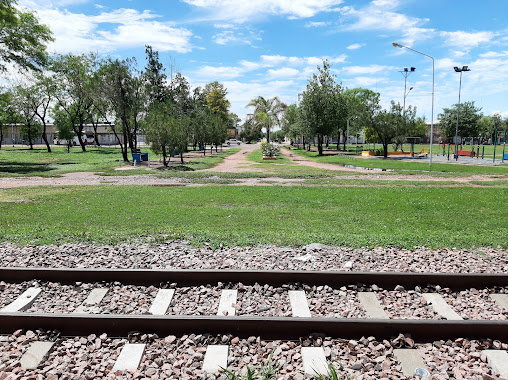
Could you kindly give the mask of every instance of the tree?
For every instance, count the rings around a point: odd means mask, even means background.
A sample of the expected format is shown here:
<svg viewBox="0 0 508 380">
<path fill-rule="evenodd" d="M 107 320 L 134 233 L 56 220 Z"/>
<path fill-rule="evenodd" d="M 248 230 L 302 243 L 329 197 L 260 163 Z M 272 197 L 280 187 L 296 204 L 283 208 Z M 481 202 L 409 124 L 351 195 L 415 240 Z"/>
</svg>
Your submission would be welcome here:
<svg viewBox="0 0 508 380">
<path fill-rule="evenodd" d="M 20 120 L 19 114 L 17 113 L 16 106 L 14 102 L 14 94 L 12 90 L 7 90 L 0 93 L 0 150 L 2 146 L 4 127 L 8 124 L 13 124 L 19 122 Z M 11 136 L 11 139 L 14 139 L 14 136 Z"/>
<path fill-rule="evenodd" d="M 262 132 L 257 128 L 253 125 L 253 121 L 252 117 L 247 117 L 243 125 L 243 129 L 240 133 L 239 135 L 242 140 L 244 140 L 249 144 L 254 140 L 256 140 L 262 137 Z"/>
<path fill-rule="evenodd" d="M 22 139 L 27 141 L 30 147 L 29 149 L 33 151 L 33 143 L 37 136 L 39 136 L 42 130 L 42 126 L 36 121 L 36 109 L 34 105 L 34 101 L 32 99 L 35 95 L 33 86 L 25 85 L 19 85 L 15 87 L 13 100 L 15 104 L 16 111 L 19 115 L 21 126 L 21 133 Z"/>
<path fill-rule="evenodd" d="M 182 164 L 183 162 L 183 153 L 187 150 L 188 138 L 186 128 L 187 118 L 178 119 L 171 116 L 172 108 L 171 104 L 160 103 L 159 105 L 153 107 L 148 117 L 144 120 L 146 133 L 147 142 L 149 142 L 154 153 L 162 155 L 164 167 L 167 167 L 170 159 L 171 153 L 174 152 L 180 154 Z"/>
<path fill-rule="evenodd" d="M 44 74 L 35 74 L 36 82 L 32 88 L 32 93 L 28 100 L 31 102 L 35 113 L 42 125 L 42 131 L 41 135 L 44 142 L 49 153 L 52 151 L 47 136 L 47 117 L 51 104 L 54 99 L 56 91 L 56 85 L 52 77 L 45 76 Z"/>
<path fill-rule="evenodd" d="M 501 115 L 497 113 L 490 116 L 484 116 L 478 121 L 478 125 L 479 135 L 485 140 L 489 140 L 494 141 L 495 137 L 495 132 L 498 130 L 504 130 L 506 127 L 503 122 Z"/>
<path fill-rule="evenodd" d="M 479 122 L 483 115 L 481 111 L 481 107 L 476 107 L 473 100 L 468 102 L 465 102 L 460 105 L 459 114 L 458 136 L 465 137 L 477 137 L 482 133 L 479 129 Z M 439 127 L 444 136 L 451 142 L 456 133 L 457 119 L 457 113 L 458 105 L 454 104 L 451 108 L 443 108 L 443 112 L 438 115 L 439 121 Z"/>
<path fill-rule="evenodd" d="M 75 135 L 73 125 L 73 118 L 62 108 L 57 107 L 52 110 L 52 115 L 54 120 L 54 124 L 58 132 L 58 138 L 66 141 L 67 152 L 69 153 L 73 143 L 73 139 Z"/>
<path fill-rule="evenodd" d="M 206 85 L 204 89 L 204 96 L 205 102 L 211 111 L 222 119 L 224 123 L 228 123 L 230 103 L 227 97 L 227 90 L 224 85 L 216 81 Z"/>
<path fill-rule="evenodd" d="M 416 112 L 416 108 L 409 106 L 404 113 L 401 105 L 392 101 L 391 104 L 390 110 L 381 110 L 375 113 L 371 116 L 369 125 L 365 133 L 370 142 L 372 137 L 377 135 L 377 141 L 382 142 L 384 159 L 388 157 L 388 145 L 392 143 L 399 143 L 405 140 L 409 133 L 415 131 L 415 126 L 417 123 Z"/>
<path fill-rule="evenodd" d="M 330 136 L 335 129 L 343 120 L 341 97 L 342 88 L 336 81 L 335 76 L 330 73 L 330 64 L 325 60 L 322 67 L 318 67 L 318 74 L 314 73 L 301 97 L 301 114 L 304 127 L 313 136 L 317 136 L 318 146 L 318 154 L 322 156 L 324 136 Z"/>
<path fill-rule="evenodd" d="M 53 60 L 52 69 L 56 74 L 56 79 L 58 86 L 55 95 L 59 106 L 68 113 L 72 120 L 73 128 L 83 152 L 87 151 L 82 137 L 85 124 L 89 119 L 93 104 L 93 100 L 90 94 L 90 89 L 93 85 L 92 66 L 92 56 L 67 54 L 58 56 Z"/>
<path fill-rule="evenodd" d="M 282 117 L 287 106 L 276 96 L 270 99 L 266 99 L 260 95 L 259 97 L 253 99 L 247 104 L 246 108 L 254 107 L 253 118 L 258 129 L 265 128 L 268 144 L 270 141 L 270 128 L 280 124 L 280 120 Z"/>
<path fill-rule="evenodd" d="M 100 73 L 104 99 L 109 103 L 107 108 L 115 115 L 116 121 L 111 128 L 121 148 L 124 161 L 128 163 L 128 148 L 133 153 L 136 148 L 136 135 L 140 118 L 144 110 L 143 105 L 142 83 L 140 79 L 133 74 L 135 62 L 135 60 L 131 59 L 120 60 L 108 58 L 99 69 Z M 154 107 L 158 106 L 158 103 L 154 103 Z"/>
<path fill-rule="evenodd" d="M 50 29 L 46 26 L 40 24 L 34 14 L 29 12 L 23 12 L 14 7 L 16 0 L 0 0 L 0 71 L 6 71 L 6 63 L 16 63 L 20 68 L 25 70 L 29 69 L 39 71 L 47 64 L 46 43 L 53 41 Z"/>
<path fill-rule="evenodd" d="M 165 69 L 159 59 L 158 51 L 154 51 L 150 45 L 145 45 L 148 62 L 143 75 L 145 80 L 148 98 L 148 102 L 151 104 L 156 103 L 163 103 L 167 101 L 169 97 L 169 90 L 166 84 L 167 80 L 167 77 L 165 73 Z"/>
</svg>

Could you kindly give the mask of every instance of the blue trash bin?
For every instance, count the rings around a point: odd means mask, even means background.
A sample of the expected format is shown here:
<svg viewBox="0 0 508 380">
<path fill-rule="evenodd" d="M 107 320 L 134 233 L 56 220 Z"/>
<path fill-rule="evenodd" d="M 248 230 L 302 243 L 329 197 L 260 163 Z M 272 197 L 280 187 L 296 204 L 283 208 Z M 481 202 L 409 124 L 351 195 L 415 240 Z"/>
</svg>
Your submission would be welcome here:
<svg viewBox="0 0 508 380">
<path fill-rule="evenodd" d="M 505 153 L 503 156 L 503 160 L 508 160 L 508 153 Z"/>
<path fill-rule="evenodd" d="M 148 153 L 140 153 L 141 155 L 141 160 L 144 161 L 148 161 Z"/>
<path fill-rule="evenodd" d="M 139 162 L 137 163 L 141 162 L 141 153 L 132 153 L 132 158 L 133 162 Z"/>
</svg>

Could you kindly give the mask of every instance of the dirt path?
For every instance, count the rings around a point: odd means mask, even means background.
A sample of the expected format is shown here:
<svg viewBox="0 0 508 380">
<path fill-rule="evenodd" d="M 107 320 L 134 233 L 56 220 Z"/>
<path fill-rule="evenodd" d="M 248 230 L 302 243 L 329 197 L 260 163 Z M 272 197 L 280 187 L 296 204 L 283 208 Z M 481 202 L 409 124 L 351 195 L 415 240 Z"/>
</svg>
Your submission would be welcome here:
<svg viewBox="0 0 508 380">
<path fill-rule="evenodd" d="M 365 173 L 369 171 L 367 170 L 348 168 L 343 166 L 332 164 L 320 163 L 313 161 L 307 159 L 297 154 L 294 154 L 289 150 L 282 148 L 281 151 L 282 155 L 290 159 L 291 161 L 301 165 L 317 168 L 338 171 L 356 172 Z"/>
<path fill-rule="evenodd" d="M 253 151 L 260 148 L 258 144 L 243 144 L 240 151 L 230 156 L 224 158 L 223 162 L 219 164 L 212 168 L 200 170 L 206 172 L 226 172 L 230 173 L 251 172 L 261 172 L 263 171 L 255 167 L 258 163 L 253 162 L 246 159 L 247 155 Z"/>
</svg>

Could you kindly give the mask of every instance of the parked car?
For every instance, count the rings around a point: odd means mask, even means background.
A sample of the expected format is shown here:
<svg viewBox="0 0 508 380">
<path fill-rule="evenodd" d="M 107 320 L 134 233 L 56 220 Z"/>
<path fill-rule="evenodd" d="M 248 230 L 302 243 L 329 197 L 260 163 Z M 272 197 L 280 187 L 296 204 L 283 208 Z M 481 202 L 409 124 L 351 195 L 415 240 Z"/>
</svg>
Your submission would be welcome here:
<svg viewBox="0 0 508 380">
<path fill-rule="evenodd" d="M 235 145 L 234 144 L 240 145 L 241 143 L 241 141 L 236 139 L 230 139 L 226 142 L 228 146 L 229 145 L 233 145 L 231 144 Z"/>
</svg>

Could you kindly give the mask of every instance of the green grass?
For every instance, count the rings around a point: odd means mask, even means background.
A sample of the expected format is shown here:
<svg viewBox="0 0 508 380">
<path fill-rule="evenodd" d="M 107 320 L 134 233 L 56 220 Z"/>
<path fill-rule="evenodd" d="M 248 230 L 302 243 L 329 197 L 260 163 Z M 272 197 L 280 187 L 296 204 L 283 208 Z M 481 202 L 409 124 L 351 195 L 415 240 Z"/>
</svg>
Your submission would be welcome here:
<svg viewBox="0 0 508 380">
<path fill-rule="evenodd" d="M 394 159 L 383 159 L 378 157 L 374 158 L 363 158 L 347 157 L 335 155 L 330 155 L 318 156 L 317 152 L 312 151 L 310 152 L 299 149 L 291 149 L 292 152 L 317 162 L 341 165 L 351 165 L 364 168 L 390 169 L 405 174 L 416 174 L 427 173 L 443 175 L 449 174 L 458 175 L 487 174 L 491 174 L 508 175 L 508 165 L 505 164 L 497 166 L 473 165 L 450 164 L 444 163 L 433 163 L 430 169 L 428 161 L 422 162 L 407 162 Z"/>
<path fill-rule="evenodd" d="M 216 186 L 190 187 L 109 186 L 39 187 L 0 190 L 0 241 L 21 244 L 55 244 L 67 242 L 103 243 L 115 244 L 123 242 L 156 241 L 177 238 L 188 238 L 197 246 L 206 242 L 214 246 L 249 246 L 261 244 L 275 244 L 283 246 L 297 246 L 315 242 L 356 247 L 390 246 L 411 248 L 415 246 L 469 248 L 473 246 L 497 246 L 508 247 L 508 220 L 505 207 L 508 197 L 507 188 L 482 188 L 460 187 L 455 188 L 387 187 L 286 187 L 278 186 L 240 187 Z"/>
<path fill-rule="evenodd" d="M 32 150 L 7 147 L 3 147 L 0 151 L 0 177 L 35 176 L 56 176 L 72 172 L 99 172 L 105 175 L 142 175 L 158 173 L 162 176 L 171 176 L 176 172 L 182 172 L 193 171 L 210 168 L 223 161 L 224 157 L 238 152 L 239 148 L 230 148 L 218 153 L 214 151 L 211 156 L 208 150 L 206 156 L 197 157 L 190 160 L 186 159 L 181 166 L 179 157 L 171 158 L 171 160 L 177 162 L 176 166 L 167 169 L 151 170 L 145 167 L 123 171 L 115 171 L 124 164 L 120 148 L 88 148 L 86 152 L 82 152 L 80 148 L 72 148 L 70 153 L 63 147 L 53 147 L 51 154 L 42 148 L 36 148 Z M 143 148 L 142 152 L 148 152 L 151 160 L 158 158 L 149 148 Z"/>
<path fill-rule="evenodd" d="M 46 149 L 40 148 L 35 148 L 32 150 L 8 147 L 3 147 L 0 151 L 0 177 L 33 176 L 57 176 L 65 173 L 74 172 L 94 171 L 97 172 L 114 169 L 121 166 L 123 161 L 120 149 L 116 148 L 88 148 L 88 152 L 82 152 L 80 148 L 72 148 L 69 154 L 65 147 L 52 147 L 52 153 L 48 153 Z"/>
</svg>

